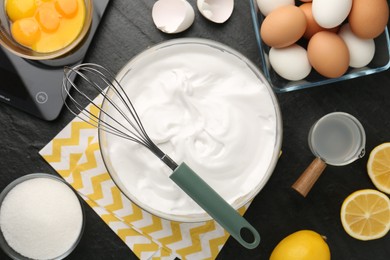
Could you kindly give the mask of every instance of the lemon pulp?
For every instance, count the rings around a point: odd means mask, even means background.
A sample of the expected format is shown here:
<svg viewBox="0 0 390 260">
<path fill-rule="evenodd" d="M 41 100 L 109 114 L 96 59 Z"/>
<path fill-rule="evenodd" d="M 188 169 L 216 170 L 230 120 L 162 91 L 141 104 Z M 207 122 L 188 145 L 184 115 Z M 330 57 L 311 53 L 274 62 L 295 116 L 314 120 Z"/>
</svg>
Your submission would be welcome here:
<svg viewBox="0 0 390 260">
<path fill-rule="evenodd" d="M 355 192 L 348 196 L 344 201 L 342 205 L 340 214 L 342 225 L 347 233 L 354 238 L 361 240 L 371 240 L 380 238 L 387 234 L 390 229 L 390 199 L 383 193 L 379 191 L 371 189 L 363 189 Z"/>
<path fill-rule="evenodd" d="M 379 145 L 372 150 L 369 157 L 367 164 L 367 171 L 369 176 L 376 188 L 390 195 L 390 142 L 384 143 Z"/>
</svg>

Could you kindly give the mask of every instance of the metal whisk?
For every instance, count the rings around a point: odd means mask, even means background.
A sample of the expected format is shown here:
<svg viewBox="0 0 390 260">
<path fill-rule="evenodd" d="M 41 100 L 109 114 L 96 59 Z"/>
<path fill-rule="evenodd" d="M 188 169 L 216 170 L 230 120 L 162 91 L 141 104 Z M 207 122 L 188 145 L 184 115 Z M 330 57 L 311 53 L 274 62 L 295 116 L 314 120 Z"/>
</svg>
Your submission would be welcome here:
<svg viewBox="0 0 390 260">
<path fill-rule="evenodd" d="M 260 237 L 255 228 L 251 225 L 219 195 L 191 169 L 184 162 L 179 165 L 157 147 L 149 137 L 129 97 L 112 72 L 100 65 L 90 63 L 86 63 L 70 67 L 65 67 L 62 88 L 62 95 L 65 105 L 71 113 L 88 123 L 106 132 L 137 143 L 147 148 L 169 167 L 174 171 L 169 177 L 200 206 L 235 238 L 240 243 L 247 248 L 251 249 L 257 247 L 260 241 Z M 83 108 L 89 103 L 98 110 L 99 108 L 100 115 L 98 116 Z M 104 102 L 108 102 L 106 106 L 101 106 L 93 99 L 99 94 L 103 96 Z M 75 82 L 76 76 L 81 81 L 76 84 Z M 120 120 L 116 119 L 118 115 L 125 120 Z M 113 109 L 107 109 L 108 106 Z"/>
<path fill-rule="evenodd" d="M 172 159 L 158 148 L 152 141 L 145 130 L 139 117 L 130 99 L 112 72 L 100 65 L 91 63 L 87 63 L 72 67 L 64 67 L 64 73 L 62 95 L 65 105 L 71 113 L 88 123 L 102 130 L 128 140 L 135 142 L 144 146 L 152 152 L 170 168 L 174 171 L 178 166 Z M 119 113 L 121 117 L 125 119 L 125 123 L 119 121 L 108 112 L 101 107 L 91 96 L 95 96 L 101 94 L 109 104 Z M 82 101 L 86 101 L 96 108 L 105 115 L 99 117 L 89 111 L 84 109 Z M 87 85 L 84 91 L 77 85 L 73 81 L 74 76 L 79 76 Z M 74 95 L 69 92 L 72 87 L 79 96 L 79 101 Z M 94 91 L 88 95 L 85 90 Z M 73 103 L 73 106 L 67 103 L 69 102 Z M 107 95 L 108 91 L 112 96 Z"/>
</svg>

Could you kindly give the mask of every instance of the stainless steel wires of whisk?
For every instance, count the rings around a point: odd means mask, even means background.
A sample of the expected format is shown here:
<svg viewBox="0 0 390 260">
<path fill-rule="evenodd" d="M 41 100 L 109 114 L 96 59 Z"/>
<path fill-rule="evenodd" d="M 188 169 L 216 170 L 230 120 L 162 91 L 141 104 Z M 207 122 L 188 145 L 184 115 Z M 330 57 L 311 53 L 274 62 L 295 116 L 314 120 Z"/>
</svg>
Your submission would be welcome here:
<svg viewBox="0 0 390 260">
<path fill-rule="evenodd" d="M 70 112 L 82 120 L 95 127 L 106 132 L 137 143 L 144 146 L 152 152 L 170 168 L 174 171 L 178 166 L 173 160 L 157 147 L 149 137 L 143 126 L 141 121 L 129 97 L 117 79 L 114 73 L 100 65 L 92 63 L 85 63 L 70 67 L 68 66 L 64 67 L 64 73 L 62 87 L 62 97 L 65 105 Z M 100 111 L 99 115 L 96 115 L 84 107 L 89 104 Z M 102 95 L 104 99 L 102 104 L 94 99 L 98 95 Z M 108 101 L 108 105 L 103 103 Z M 122 119 L 118 121 L 118 116 Z"/>
</svg>

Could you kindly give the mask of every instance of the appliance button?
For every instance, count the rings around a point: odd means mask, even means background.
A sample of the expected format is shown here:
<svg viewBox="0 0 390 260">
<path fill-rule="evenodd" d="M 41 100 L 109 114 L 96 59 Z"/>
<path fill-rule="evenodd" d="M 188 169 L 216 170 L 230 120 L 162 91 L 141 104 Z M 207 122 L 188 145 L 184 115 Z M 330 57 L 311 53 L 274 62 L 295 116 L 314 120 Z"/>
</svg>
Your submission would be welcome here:
<svg viewBox="0 0 390 260">
<path fill-rule="evenodd" d="M 43 104 L 47 102 L 48 98 L 48 96 L 46 92 L 38 92 L 36 95 L 36 100 L 39 104 Z"/>
</svg>

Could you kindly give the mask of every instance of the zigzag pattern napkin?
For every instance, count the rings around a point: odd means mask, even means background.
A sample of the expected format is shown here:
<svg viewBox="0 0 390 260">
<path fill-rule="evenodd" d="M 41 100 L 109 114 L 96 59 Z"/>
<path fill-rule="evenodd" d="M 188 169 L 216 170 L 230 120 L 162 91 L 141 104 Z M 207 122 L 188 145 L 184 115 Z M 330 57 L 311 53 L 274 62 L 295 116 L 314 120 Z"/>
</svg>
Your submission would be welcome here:
<svg viewBox="0 0 390 260">
<path fill-rule="evenodd" d="M 76 117 L 49 143 L 40 151 L 41 156 L 71 185 L 88 204 L 140 259 L 161 259 L 165 260 L 177 258 L 184 259 L 215 259 L 229 237 L 228 233 L 214 221 L 209 221 L 197 223 L 180 223 L 161 219 L 143 210 L 126 198 L 115 185 L 105 167 L 100 154 L 96 128 Z M 91 105 L 85 108 L 97 115 L 99 111 Z M 238 210 L 243 215 L 249 204 Z"/>
</svg>

